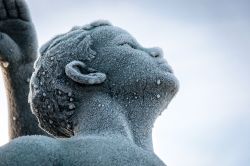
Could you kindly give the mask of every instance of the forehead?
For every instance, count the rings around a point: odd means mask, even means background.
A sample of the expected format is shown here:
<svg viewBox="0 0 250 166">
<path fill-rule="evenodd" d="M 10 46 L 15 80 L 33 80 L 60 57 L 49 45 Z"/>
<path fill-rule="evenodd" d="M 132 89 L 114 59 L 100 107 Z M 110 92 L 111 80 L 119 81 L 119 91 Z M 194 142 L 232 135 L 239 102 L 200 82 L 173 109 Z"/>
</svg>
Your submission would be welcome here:
<svg viewBox="0 0 250 166">
<path fill-rule="evenodd" d="M 111 41 L 116 38 L 122 36 L 132 37 L 128 32 L 118 27 L 112 26 L 103 26 L 95 28 L 91 34 L 92 39 L 96 42 L 104 44 L 106 44 L 102 42 L 106 42 Z"/>
</svg>

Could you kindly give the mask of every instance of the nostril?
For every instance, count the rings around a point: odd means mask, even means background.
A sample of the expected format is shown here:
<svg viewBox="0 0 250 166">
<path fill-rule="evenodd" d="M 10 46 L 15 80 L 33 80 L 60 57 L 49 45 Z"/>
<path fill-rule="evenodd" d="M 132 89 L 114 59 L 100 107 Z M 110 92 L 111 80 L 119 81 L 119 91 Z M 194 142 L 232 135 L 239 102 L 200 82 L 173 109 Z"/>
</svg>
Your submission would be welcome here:
<svg viewBox="0 0 250 166">
<path fill-rule="evenodd" d="M 153 47 L 155 48 L 151 48 L 149 51 L 150 55 L 153 57 L 162 57 L 163 56 L 163 52 L 161 48 L 157 47 Z"/>
<path fill-rule="evenodd" d="M 151 56 L 155 57 L 159 57 L 160 56 L 158 52 L 150 52 Z"/>
</svg>

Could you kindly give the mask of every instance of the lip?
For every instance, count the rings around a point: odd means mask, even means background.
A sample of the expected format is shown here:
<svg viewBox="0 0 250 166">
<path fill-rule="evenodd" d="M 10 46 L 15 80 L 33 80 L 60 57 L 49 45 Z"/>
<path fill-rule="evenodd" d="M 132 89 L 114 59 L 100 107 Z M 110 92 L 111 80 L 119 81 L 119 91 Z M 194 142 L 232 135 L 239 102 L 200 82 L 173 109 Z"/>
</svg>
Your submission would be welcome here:
<svg viewBox="0 0 250 166">
<path fill-rule="evenodd" d="M 173 74 L 174 73 L 172 68 L 167 62 L 165 59 L 161 59 L 161 60 L 157 62 L 160 68 L 164 70 L 169 73 Z"/>
</svg>

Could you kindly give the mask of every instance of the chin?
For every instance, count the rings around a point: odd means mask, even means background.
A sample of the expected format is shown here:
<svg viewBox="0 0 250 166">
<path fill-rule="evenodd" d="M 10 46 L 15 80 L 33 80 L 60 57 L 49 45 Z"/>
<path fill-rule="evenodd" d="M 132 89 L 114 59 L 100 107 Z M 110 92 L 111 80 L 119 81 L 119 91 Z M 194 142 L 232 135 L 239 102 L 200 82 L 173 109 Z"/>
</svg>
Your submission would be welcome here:
<svg viewBox="0 0 250 166">
<path fill-rule="evenodd" d="M 165 80 L 166 86 L 170 87 L 168 89 L 172 90 L 170 91 L 176 94 L 179 89 L 179 82 L 175 75 L 172 73 L 165 73 L 165 75 L 163 77 L 164 82 Z"/>
<path fill-rule="evenodd" d="M 158 61 L 158 68 L 157 66 L 159 75 L 160 79 L 161 78 L 168 88 L 166 89 L 171 89 L 171 91 L 177 92 L 179 88 L 179 82 L 175 75 L 174 74 L 172 67 L 167 63 L 165 59 L 164 59 L 160 61 Z"/>
<path fill-rule="evenodd" d="M 156 84 L 156 96 L 158 99 L 159 104 L 163 106 L 161 107 L 166 110 L 167 106 L 176 94 L 178 92 L 179 88 L 179 82 L 175 75 L 171 72 L 161 71 L 158 76 L 158 82 L 156 82 L 157 86 Z M 160 80 L 162 81 L 159 81 Z"/>
</svg>

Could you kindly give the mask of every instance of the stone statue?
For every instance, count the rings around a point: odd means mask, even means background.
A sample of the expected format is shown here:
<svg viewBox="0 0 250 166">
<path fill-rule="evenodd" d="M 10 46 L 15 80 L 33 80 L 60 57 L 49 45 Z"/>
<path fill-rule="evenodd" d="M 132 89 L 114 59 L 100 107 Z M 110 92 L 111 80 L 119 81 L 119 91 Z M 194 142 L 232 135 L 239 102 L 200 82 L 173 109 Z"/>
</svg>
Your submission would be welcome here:
<svg viewBox="0 0 250 166">
<path fill-rule="evenodd" d="M 17 138 L 0 148 L 0 166 L 11 165 L 51 165 L 79 166 L 83 165 L 98 166 L 126 166 L 154 166 L 166 165 L 154 154 L 152 142 L 152 128 L 156 119 L 167 106 L 178 90 L 178 82 L 173 73 L 171 68 L 164 59 L 160 48 L 144 48 L 127 32 L 120 28 L 113 26 L 108 21 L 97 21 L 84 26 L 75 27 L 67 33 L 56 36 L 43 46 L 40 50 L 40 55 L 34 65 L 35 70 L 30 80 L 30 89 L 29 100 L 33 114 L 37 117 L 40 127 L 57 138 L 42 136 L 25 136 Z M 32 63 L 34 59 L 19 54 L 12 58 L 2 52 L 8 50 L 19 51 L 26 55 L 35 55 L 37 46 L 28 42 L 34 39 L 35 34 L 30 25 L 26 33 L 18 33 L 17 37 L 11 34 L 20 27 L 19 21 L 11 24 L 1 24 L 1 28 L 9 26 L 13 28 L 12 32 L 2 36 L 6 38 L 0 48 L 3 61 L 10 63 L 6 70 L 10 69 L 13 61 L 15 65 L 20 57 L 24 57 L 22 61 L 26 60 Z M 27 10 L 22 0 L 15 0 L 18 10 L 16 16 L 28 21 Z M 20 46 L 16 46 L 19 40 Z M 7 58 L 15 59 L 11 61 Z M 18 77 L 23 77 L 19 73 Z"/>
</svg>

